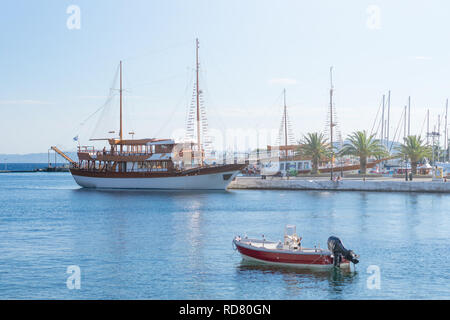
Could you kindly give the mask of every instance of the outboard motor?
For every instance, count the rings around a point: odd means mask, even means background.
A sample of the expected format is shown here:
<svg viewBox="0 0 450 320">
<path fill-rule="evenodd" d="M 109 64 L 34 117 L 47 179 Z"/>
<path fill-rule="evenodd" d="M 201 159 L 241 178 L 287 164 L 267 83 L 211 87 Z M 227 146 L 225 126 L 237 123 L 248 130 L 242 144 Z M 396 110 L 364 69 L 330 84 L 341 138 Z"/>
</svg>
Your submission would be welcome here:
<svg viewBox="0 0 450 320">
<path fill-rule="evenodd" d="M 333 263 L 335 267 L 339 267 L 343 257 L 348 260 L 356 264 L 360 261 L 356 258 L 360 257 L 351 250 L 347 250 L 343 245 L 341 241 L 338 237 L 332 236 L 330 236 L 327 242 L 328 248 L 331 252 L 333 254 L 334 260 L 333 258 Z"/>
</svg>

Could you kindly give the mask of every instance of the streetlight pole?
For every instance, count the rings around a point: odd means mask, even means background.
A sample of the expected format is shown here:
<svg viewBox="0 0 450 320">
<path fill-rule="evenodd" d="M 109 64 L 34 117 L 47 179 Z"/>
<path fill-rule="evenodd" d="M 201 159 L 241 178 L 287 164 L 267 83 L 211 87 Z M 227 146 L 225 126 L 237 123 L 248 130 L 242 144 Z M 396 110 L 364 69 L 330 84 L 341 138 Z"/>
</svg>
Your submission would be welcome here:
<svg viewBox="0 0 450 320">
<path fill-rule="evenodd" d="M 407 106 L 405 106 L 404 109 L 404 143 L 406 143 L 407 133 Z M 408 164 L 407 160 L 407 156 L 405 154 L 405 180 L 408 181 L 408 171 L 407 164 Z"/>
<path fill-rule="evenodd" d="M 408 164 L 407 157 L 405 154 L 405 180 L 408 181 L 408 170 L 407 166 Z"/>
</svg>

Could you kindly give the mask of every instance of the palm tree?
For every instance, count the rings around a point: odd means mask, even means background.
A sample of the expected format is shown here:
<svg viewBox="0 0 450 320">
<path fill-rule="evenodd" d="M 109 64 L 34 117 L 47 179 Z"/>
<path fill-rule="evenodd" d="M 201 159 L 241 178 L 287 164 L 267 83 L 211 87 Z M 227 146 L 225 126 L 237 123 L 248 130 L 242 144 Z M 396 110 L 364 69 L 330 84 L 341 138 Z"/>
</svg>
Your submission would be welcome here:
<svg viewBox="0 0 450 320">
<path fill-rule="evenodd" d="M 323 134 L 315 132 L 316 133 L 309 133 L 303 136 L 303 139 L 298 143 L 302 145 L 298 150 L 300 155 L 312 158 L 312 169 L 311 173 L 315 175 L 318 171 L 319 163 L 320 159 L 324 158 L 329 156 L 330 154 L 329 144 Z"/>
<path fill-rule="evenodd" d="M 400 145 L 396 149 L 401 156 L 410 160 L 411 164 L 412 173 L 415 174 L 417 173 L 417 166 L 420 161 L 425 158 L 430 158 L 432 154 L 432 150 L 430 146 L 425 145 L 424 141 L 419 137 L 421 136 L 411 135 L 404 138 L 404 144 Z"/>
<path fill-rule="evenodd" d="M 379 140 L 375 139 L 375 134 L 369 135 L 364 131 L 357 131 L 348 136 L 348 140 L 340 151 L 339 154 L 342 156 L 347 155 L 351 155 L 356 156 L 360 158 L 360 174 L 366 174 L 367 163 L 367 159 L 373 156 L 378 157 L 382 157 L 387 155 L 388 153 L 385 147 L 381 144 Z"/>
</svg>

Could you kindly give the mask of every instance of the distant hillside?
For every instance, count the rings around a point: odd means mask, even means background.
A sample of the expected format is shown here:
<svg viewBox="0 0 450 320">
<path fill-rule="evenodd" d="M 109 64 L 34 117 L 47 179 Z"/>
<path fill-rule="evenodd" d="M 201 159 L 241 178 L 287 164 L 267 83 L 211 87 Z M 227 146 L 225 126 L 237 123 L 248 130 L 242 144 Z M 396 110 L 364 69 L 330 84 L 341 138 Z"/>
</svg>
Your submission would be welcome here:
<svg viewBox="0 0 450 320">
<path fill-rule="evenodd" d="M 0 154 L 0 163 L 8 162 L 9 163 L 48 163 L 48 153 L 33 153 L 31 154 Z M 65 154 L 75 161 L 78 160 L 76 152 L 65 152 Z M 61 157 L 62 156 L 57 155 L 57 163 L 63 163 L 68 162 Z M 55 154 L 52 150 L 50 153 L 50 162 L 53 163 L 55 158 Z"/>
</svg>

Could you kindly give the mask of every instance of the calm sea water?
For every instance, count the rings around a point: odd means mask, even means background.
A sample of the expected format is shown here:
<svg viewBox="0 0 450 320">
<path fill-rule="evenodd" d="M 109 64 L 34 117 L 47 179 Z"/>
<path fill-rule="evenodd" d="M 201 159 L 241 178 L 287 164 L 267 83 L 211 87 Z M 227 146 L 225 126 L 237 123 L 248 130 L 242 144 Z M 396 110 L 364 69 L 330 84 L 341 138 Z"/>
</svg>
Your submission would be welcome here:
<svg viewBox="0 0 450 320">
<path fill-rule="evenodd" d="M 45 169 L 48 167 L 48 163 L 7 163 L 3 162 L 1 163 L 0 164 L 0 171 L 32 171 L 41 169 Z M 62 166 L 65 164 L 61 163 L 56 163 L 56 165 L 57 166 Z M 53 167 L 55 164 L 51 163 Z"/>
<path fill-rule="evenodd" d="M 68 173 L 0 173 L 0 298 L 5 299 L 291 299 L 450 299 L 450 195 L 435 194 L 299 191 L 250 191 L 206 192 L 134 191 L 101 191 L 80 189 Z M 338 235 L 347 247 L 361 255 L 355 272 L 330 271 L 324 272 L 303 271 L 243 264 L 237 252 L 233 251 L 231 241 L 234 235 L 264 236 L 274 240 L 282 239 L 285 224 L 295 224 L 305 246 L 320 244 L 324 248 L 329 235 Z M 78 265 L 81 271 L 81 289 L 67 289 L 67 266 Z M 379 289 L 368 289 L 367 282 L 372 275 L 366 271 L 371 264 L 379 267 L 381 280 Z"/>
</svg>

